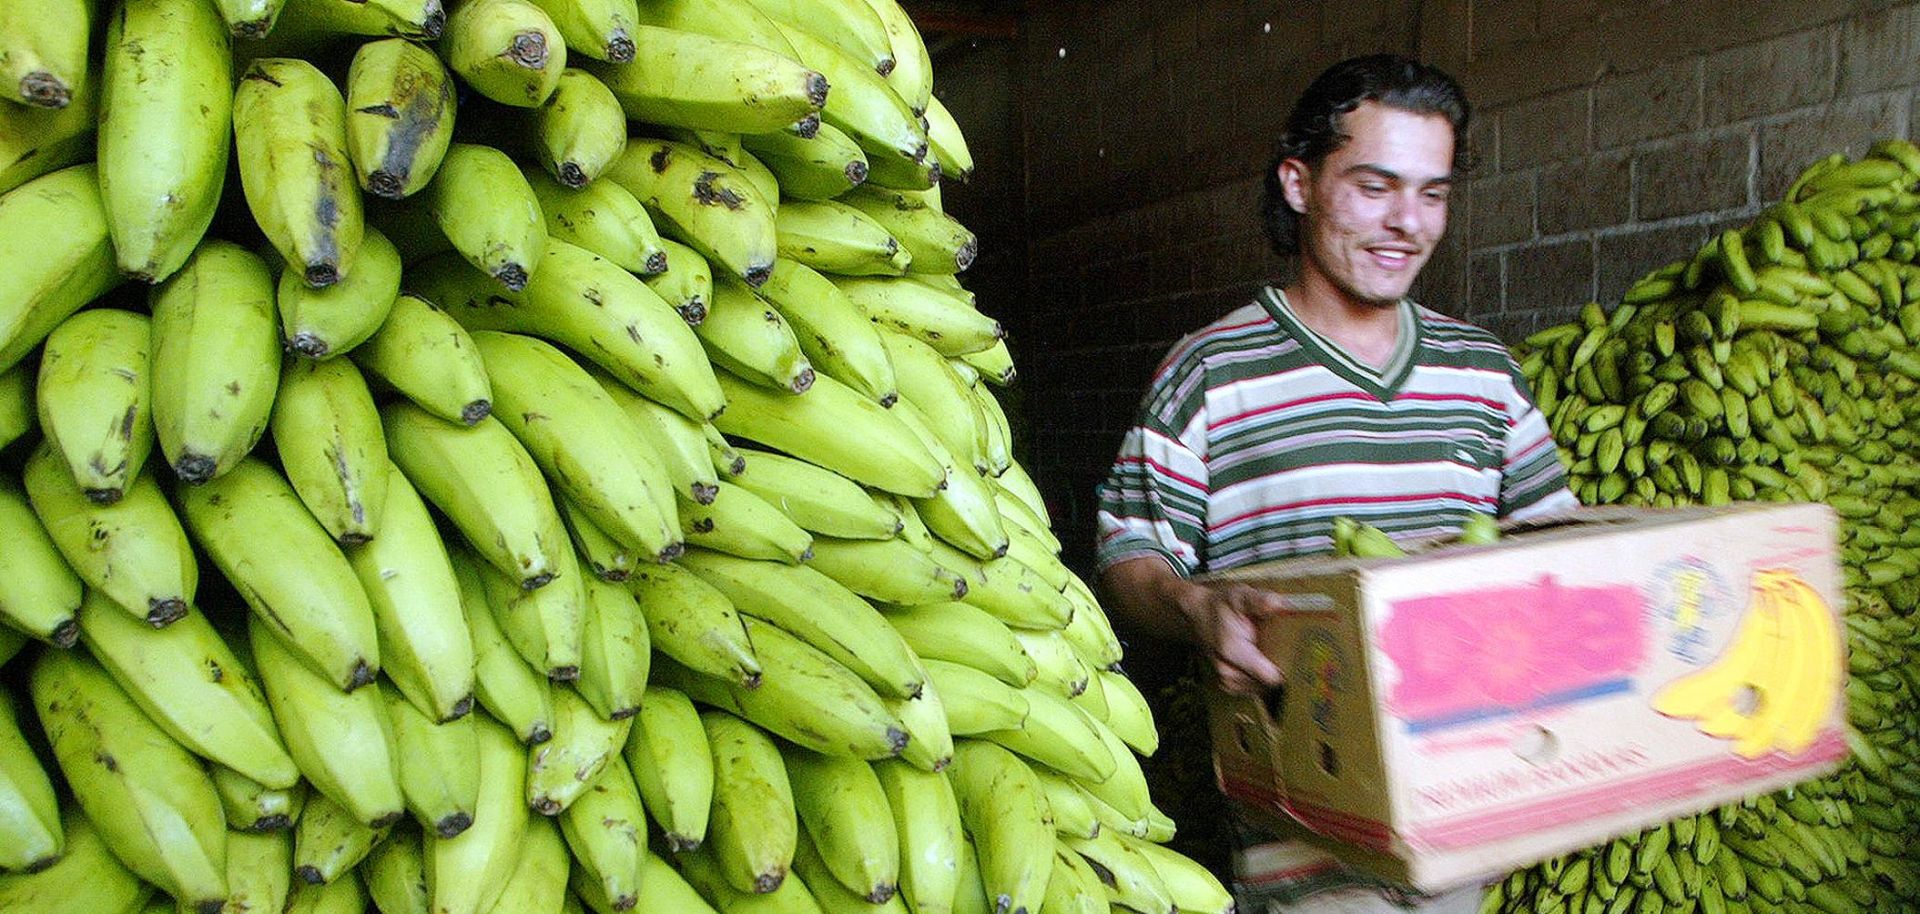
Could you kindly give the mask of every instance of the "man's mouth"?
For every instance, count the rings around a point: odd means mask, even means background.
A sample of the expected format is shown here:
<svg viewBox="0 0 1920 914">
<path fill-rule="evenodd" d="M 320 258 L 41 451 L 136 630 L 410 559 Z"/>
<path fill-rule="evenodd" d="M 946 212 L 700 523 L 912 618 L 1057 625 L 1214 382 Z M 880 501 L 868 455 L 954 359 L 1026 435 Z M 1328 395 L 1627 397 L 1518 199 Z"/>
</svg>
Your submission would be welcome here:
<svg viewBox="0 0 1920 914">
<path fill-rule="evenodd" d="M 1399 270 L 1407 268 L 1412 262 L 1416 252 L 1409 248 L 1392 246 L 1372 247 L 1366 249 L 1370 256 L 1379 267 L 1388 270 Z"/>
</svg>

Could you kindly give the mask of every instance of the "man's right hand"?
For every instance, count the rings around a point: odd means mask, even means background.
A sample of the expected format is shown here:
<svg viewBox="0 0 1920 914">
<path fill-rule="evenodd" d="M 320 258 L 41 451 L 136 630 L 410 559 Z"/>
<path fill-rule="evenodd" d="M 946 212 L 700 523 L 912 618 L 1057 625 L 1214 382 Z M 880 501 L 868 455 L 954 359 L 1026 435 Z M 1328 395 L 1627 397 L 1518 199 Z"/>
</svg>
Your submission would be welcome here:
<svg viewBox="0 0 1920 914">
<path fill-rule="evenodd" d="M 1231 693 L 1253 695 L 1264 693 L 1282 683 L 1281 671 L 1261 650 L 1256 642 L 1258 622 L 1283 608 L 1279 597 L 1269 592 L 1239 583 L 1202 584 L 1180 581 L 1172 595 L 1175 606 L 1188 621 L 1194 640 L 1209 652 L 1222 688 Z"/>
</svg>

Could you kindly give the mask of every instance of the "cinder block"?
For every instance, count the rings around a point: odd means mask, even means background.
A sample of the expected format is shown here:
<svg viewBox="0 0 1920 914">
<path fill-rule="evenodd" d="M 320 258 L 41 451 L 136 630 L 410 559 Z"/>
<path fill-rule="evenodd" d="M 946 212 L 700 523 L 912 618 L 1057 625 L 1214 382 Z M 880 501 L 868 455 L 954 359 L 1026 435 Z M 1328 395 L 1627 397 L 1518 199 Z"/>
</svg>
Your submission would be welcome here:
<svg viewBox="0 0 1920 914">
<path fill-rule="evenodd" d="M 1499 162 L 1502 171 L 1515 171 L 1547 162 L 1567 159 L 1584 153 L 1589 147 L 1589 128 L 1590 114 L 1588 90 L 1581 88 L 1520 102 L 1501 110 L 1499 118 Z"/>
<path fill-rule="evenodd" d="M 1736 208 L 1747 204 L 1753 130 L 1739 128 L 1729 131 L 1698 134 L 1636 152 L 1633 165 L 1636 172 L 1636 214 L 1642 222 L 1684 215 Z"/>
<path fill-rule="evenodd" d="M 1593 298 L 1595 257 L 1593 240 L 1581 239 L 1515 249 L 1507 252 L 1506 305 L 1507 309 L 1577 307 Z"/>
<path fill-rule="evenodd" d="M 1838 93 L 1841 97 L 1920 83 L 1920 8 L 1910 4 L 1903 4 L 1847 23 L 1842 29 L 1840 39 Z"/>
<path fill-rule="evenodd" d="M 1897 110 L 1892 98 L 1883 96 L 1839 101 L 1831 105 L 1798 113 L 1783 121 L 1763 124 L 1760 130 L 1760 151 L 1759 200 L 1766 201 L 1778 199 L 1791 182 L 1806 165 L 1833 152 L 1843 152 L 1852 157 L 1863 154 L 1871 141 L 1895 134 Z"/>
<path fill-rule="evenodd" d="M 1606 227 L 1626 223 L 1631 217 L 1632 191 L 1631 159 L 1625 152 L 1610 152 L 1543 168 L 1539 176 L 1538 227 L 1543 237 L 1579 230 Z"/>
<path fill-rule="evenodd" d="M 1596 148 L 1605 149 L 1676 135 L 1699 125 L 1700 117 L 1700 62 L 1696 59 L 1687 59 L 1628 74 L 1603 78 L 1593 89 L 1593 141 Z"/>
<path fill-rule="evenodd" d="M 1835 31 L 1830 28 L 1818 28 L 1765 41 L 1732 48 L 1707 56 L 1704 65 L 1704 123 L 1713 126 L 1826 102 L 1832 97 L 1835 68 Z"/>
<path fill-rule="evenodd" d="M 1523 241 L 1534 237 L 1534 172 L 1498 176 L 1471 181 L 1466 188 L 1471 198 L 1472 214 L 1469 239 L 1474 249 Z"/>
</svg>

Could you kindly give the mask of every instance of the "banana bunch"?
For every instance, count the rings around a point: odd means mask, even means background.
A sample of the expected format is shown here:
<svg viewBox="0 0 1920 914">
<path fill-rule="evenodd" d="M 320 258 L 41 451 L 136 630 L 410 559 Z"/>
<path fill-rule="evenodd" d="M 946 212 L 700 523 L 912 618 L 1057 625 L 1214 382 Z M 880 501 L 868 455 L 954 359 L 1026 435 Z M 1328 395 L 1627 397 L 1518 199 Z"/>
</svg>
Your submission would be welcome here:
<svg viewBox="0 0 1920 914">
<path fill-rule="evenodd" d="M 1610 311 L 1590 302 L 1574 321 L 1535 332 L 1515 354 L 1557 439 L 1573 485 L 1583 502 L 1662 506 L 1753 500 L 1823 501 L 1840 516 L 1847 605 L 1831 608 L 1791 579 L 1760 570 L 1737 630 L 1709 664 L 1657 692 L 1654 706 L 1755 759 L 1804 751 L 1834 706 L 1845 703 L 1852 760 L 1837 774 L 1655 828 L 1513 874 L 1487 891 L 1483 911 L 1897 911 L 1920 906 L 1920 871 L 1912 862 L 1911 843 L 1920 836 L 1920 678 L 1913 674 L 1920 600 L 1920 541 L 1909 518 L 1920 518 L 1920 417 L 1908 407 L 1920 379 L 1920 147 L 1886 139 L 1852 162 L 1837 153 L 1808 167 L 1779 200 L 1746 225 L 1724 230 L 1684 259 L 1648 273 Z"/>
</svg>

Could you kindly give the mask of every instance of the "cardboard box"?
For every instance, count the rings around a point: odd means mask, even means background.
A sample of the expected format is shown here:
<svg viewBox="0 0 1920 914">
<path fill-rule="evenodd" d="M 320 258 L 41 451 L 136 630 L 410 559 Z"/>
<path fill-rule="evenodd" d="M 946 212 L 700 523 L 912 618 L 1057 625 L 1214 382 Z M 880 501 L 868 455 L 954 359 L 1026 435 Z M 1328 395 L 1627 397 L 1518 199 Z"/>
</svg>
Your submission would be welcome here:
<svg viewBox="0 0 1920 914">
<path fill-rule="evenodd" d="M 1845 649 L 1836 519 L 1825 505 L 1744 504 L 1719 508 L 1591 509 L 1560 523 L 1513 530 L 1494 546 L 1444 546 L 1398 559 L 1300 558 L 1235 569 L 1208 578 L 1246 582 L 1285 596 L 1285 610 L 1261 624 L 1258 642 L 1286 676 L 1286 686 L 1266 698 L 1209 695 L 1216 773 L 1224 792 L 1263 821 L 1300 827 L 1337 858 L 1425 892 L 1458 887 L 1665 821 L 1828 773 L 1845 757 Z"/>
</svg>

